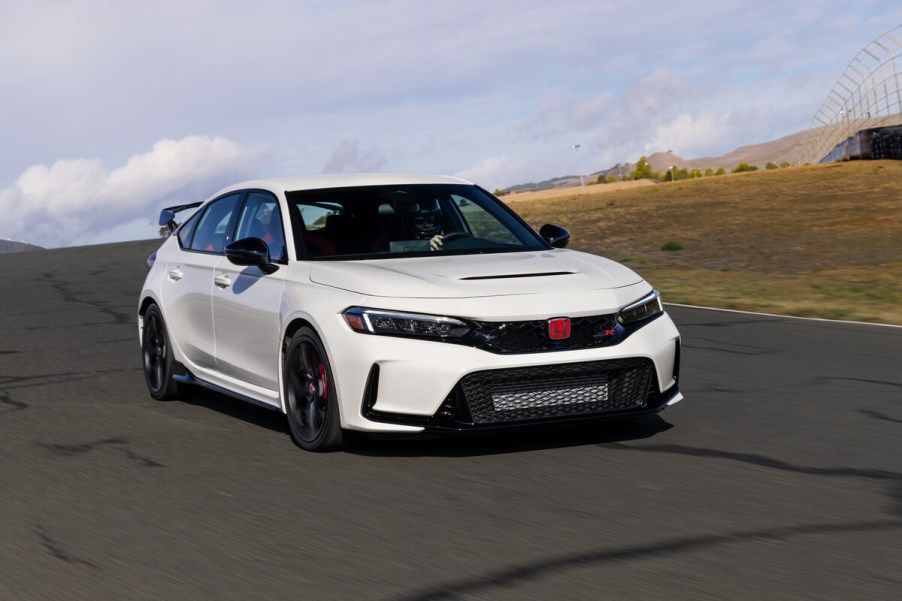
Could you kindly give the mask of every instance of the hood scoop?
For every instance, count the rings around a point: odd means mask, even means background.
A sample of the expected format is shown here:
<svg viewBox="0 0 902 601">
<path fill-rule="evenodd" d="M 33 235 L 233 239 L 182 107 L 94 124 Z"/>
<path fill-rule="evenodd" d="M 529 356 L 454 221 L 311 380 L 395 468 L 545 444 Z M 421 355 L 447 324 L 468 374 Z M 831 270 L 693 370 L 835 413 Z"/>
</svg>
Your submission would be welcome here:
<svg viewBox="0 0 902 601">
<path fill-rule="evenodd" d="M 479 276 L 463 277 L 459 280 L 491 280 L 498 279 L 521 278 L 541 277 L 567 275 L 574 275 L 576 272 L 564 271 L 558 271 L 556 272 L 522 273 Z"/>
</svg>

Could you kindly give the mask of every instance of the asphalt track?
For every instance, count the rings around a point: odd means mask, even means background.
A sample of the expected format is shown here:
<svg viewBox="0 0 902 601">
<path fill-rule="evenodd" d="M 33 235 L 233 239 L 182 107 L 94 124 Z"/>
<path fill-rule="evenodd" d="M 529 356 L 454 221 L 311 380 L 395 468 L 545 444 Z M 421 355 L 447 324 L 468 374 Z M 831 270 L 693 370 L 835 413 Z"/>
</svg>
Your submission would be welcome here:
<svg viewBox="0 0 902 601">
<path fill-rule="evenodd" d="M 292 445 L 280 415 L 209 393 L 192 402 L 157 403 L 147 395 L 141 372 L 134 312 L 152 242 L 0 255 L 0 596 L 1 600 L 342 599 L 436 600 L 455 599 L 729 599 L 899 599 L 902 582 L 902 328 L 807 321 L 670 307 L 684 337 L 682 385 L 686 401 L 630 427 L 610 426 L 439 440 L 373 441 L 348 453 L 306 454 Z"/>
</svg>

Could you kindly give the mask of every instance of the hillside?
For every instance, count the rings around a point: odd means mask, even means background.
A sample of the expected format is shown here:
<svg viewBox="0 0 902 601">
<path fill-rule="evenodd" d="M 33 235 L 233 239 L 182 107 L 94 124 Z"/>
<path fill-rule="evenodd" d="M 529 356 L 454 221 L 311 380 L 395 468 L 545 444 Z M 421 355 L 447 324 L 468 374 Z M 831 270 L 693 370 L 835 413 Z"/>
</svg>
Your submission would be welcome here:
<svg viewBox="0 0 902 601">
<path fill-rule="evenodd" d="M 0 254 L 7 253 L 12 253 L 25 252 L 35 250 L 41 250 L 42 247 L 28 243 L 2 239 L 0 239 Z"/>
<path fill-rule="evenodd" d="M 779 163 L 787 159 L 792 149 L 804 139 L 808 131 L 804 130 L 767 142 L 743 146 L 719 157 L 707 157 L 692 159 L 684 159 L 671 152 L 656 152 L 648 156 L 649 162 L 653 170 L 664 173 L 672 166 L 690 169 L 698 168 L 702 170 L 709 168 L 715 169 L 722 167 L 728 172 L 743 162 L 763 168 L 770 161 Z M 581 184 L 579 175 L 568 175 L 538 182 L 534 182 L 513 186 L 504 190 L 507 194 L 552 189 L 560 189 L 577 186 Z M 630 173 L 636 166 L 635 162 L 613 166 L 583 176 L 586 182 L 594 182 L 599 175 L 619 177 Z"/>
<path fill-rule="evenodd" d="M 606 186 L 575 188 L 556 197 L 516 202 L 516 210 L 535 226 L 549 222 L 562 224 L 573 232 L 571 248 L 593 252 L 628 264 L 663 291 L 666 301 L 800 315 L 902 324 L 902 161 L 861 161 L 738 174 L 605 191 Z M 683 250 L 661 250 L 667 242 Z"/>
</svg>

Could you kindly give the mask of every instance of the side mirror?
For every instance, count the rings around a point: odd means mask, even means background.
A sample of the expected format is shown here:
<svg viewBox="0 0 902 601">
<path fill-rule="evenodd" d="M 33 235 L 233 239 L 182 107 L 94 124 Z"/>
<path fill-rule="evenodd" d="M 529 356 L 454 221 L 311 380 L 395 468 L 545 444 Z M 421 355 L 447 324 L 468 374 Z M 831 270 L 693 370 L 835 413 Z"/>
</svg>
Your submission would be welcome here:
<svg viewBox="0 0 902 601">
<path fill-rule="evenodd" d="M 269 274 L 275 272 L 279 267 L 271 262 L 268 245 L 260 238 L 251 237 L 242 239 L 234 242 L 225 247 L 224 251 L 226 256 L 231 263 L 240 266 L 257 266 L 265 273 Z"/>
<path fill-rule="evenodd" d="M 545 224 L 540 228 L 539 233 L 542 238 L 551 246 L 555 248 L 564 248 L 568 245 L 570 238 L 570 232 L 566 229 L 560 226 L 552 224 Z"/>
</svg>

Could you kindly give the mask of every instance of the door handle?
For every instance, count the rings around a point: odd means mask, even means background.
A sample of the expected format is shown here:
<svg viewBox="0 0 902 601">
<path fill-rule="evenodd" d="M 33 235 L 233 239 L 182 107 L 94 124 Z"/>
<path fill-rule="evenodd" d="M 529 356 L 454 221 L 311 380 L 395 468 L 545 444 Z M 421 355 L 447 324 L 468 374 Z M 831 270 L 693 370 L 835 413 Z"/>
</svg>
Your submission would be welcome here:
<svg viewBox="0 0 902 601">
<path fill-rule="evenodd" d="M 168 276 L 170 280 L 177 281 L 183 278 L 183 273 L 180 268 L 176 268 L 168 271 Z"/>
<path fill-rule="evenodd" d="M 214 278 L 214 284 L 221 288 L 227 288 L 231 286 L 232 282 L 231 278 L 226 274 L 220 274 Z"/>
</svg>

